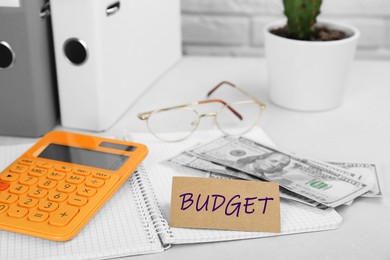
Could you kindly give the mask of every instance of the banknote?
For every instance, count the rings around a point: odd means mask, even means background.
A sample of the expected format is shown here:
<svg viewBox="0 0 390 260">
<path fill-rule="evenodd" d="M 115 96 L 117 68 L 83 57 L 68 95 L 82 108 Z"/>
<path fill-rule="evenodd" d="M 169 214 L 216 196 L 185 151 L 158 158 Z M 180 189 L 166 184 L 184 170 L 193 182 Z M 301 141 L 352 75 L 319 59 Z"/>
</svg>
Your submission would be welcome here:
<svg viewBox="0 0 390 260">
<path fill-rule="evenodd" d="M 234 169 L 231 169 L 225 166 L 214 163 L 198 157 L 190 153 L 184 151 L 180 154 L 174 157 L 167 160 L 165 162 L 178 165 L 209 172 L 216 173 L 232 177 L 237 179 L 252 180 L 259 180 L 259 179 L 248 174 Z"/>
<path fill-rule="evenodd" d="M 344 169 L 349 172 L 353 173 L 355 178 L 364 182 L 368 184 L 372 188 L 368 192 L 362 195 L 364 197 L 382 197 L 383 195 L 381 184 L 381 177 L 379 167 L 377 164 L 371 163 L 344 162 L 335 162 L 326 162 L 328 163 Z"/>
<path fill-rule="evenodd" d="M 255 177 L 279 183 L 279 185 L 292 192 L 313 200 L 323 205 L 330 207 L 336 207 L 350 201 L 359 196 L 367 192 L 370 188 L 367 184 L 359 180 L 354 179 L 340 171 L 336 172 L 320 165 L 316 165 L 308 162 L 308 161 L 266 146 L 243 137 L 236 138 L 228 136 L 223 136 L 211 142 L 189 150 L 189 152 L 194 154 L 209 161 L 245 172 Z"/>
<path fill-rule="evenodd" d="M 306 159 L 301 159 L 303 160 L 307 163 L 309 163 L 313 165 L 318 166 L 324 167 L 330 171 L 341 173 L 342 175 L 346 175 L 354 179 L 358 180 L 362 177 L 360 176 L 362 175 L 347 171 L 346 170 L 334 165 L 324 162 L 319 161 L 305 158 Z M 352 205 L 353 201 L 354 200 L 352 200 L 342 204 L 348 206 Z M 360 195 L 363 196 L 368 193 L 364 193 L 366 194 Z"/>
<path fill-rule="evenodd" d="M 202 171 L 206 175 L 205 177 L 225 179 L 241 179 L 245 180 L 258 181 L 263 180 L 256 177 L 254 177 L 244 172 L 211 162 L 185 151 L 181 153 L 165 161 L 165 162 L 173 165 L 185 167 Z M 315 207 L 322 209 L 329 208 L 315 201 L 294 193 L 281 187 L 280 192 L 280 196 L 283 198 L 305 204 L 310 206 Z"/>
</svg>

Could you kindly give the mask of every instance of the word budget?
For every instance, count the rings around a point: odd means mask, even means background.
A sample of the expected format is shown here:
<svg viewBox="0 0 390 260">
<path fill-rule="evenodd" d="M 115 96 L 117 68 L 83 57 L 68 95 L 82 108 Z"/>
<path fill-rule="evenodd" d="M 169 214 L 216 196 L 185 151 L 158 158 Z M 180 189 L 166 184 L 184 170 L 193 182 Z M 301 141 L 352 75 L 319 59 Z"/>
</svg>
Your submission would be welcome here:
<svg viewBox="0 0 390 260">
<path fill-rule="evenodd" d="M 261 210 L 262 214 L 266 213 L 268 202 L 275 199 L 271 197 L 245 197 L 238 194 L 234 195 L 230 197 L 226 197 L 220 194 L 206 194 L 208 195 L 197 194 L 194 199 L 194 194 L 189 192 L 178 195 L 181 199 L 181 210 L 186 211 L 184 210 L 194 209 L 198 212 L 203 211 L 209 211 L 214 212 L 220 210 L 224 211 L 225 215 L 229 216 L 234 215 L 239 218 L 240 214 L 253 214 L 256 210 Z"/>
</svg>

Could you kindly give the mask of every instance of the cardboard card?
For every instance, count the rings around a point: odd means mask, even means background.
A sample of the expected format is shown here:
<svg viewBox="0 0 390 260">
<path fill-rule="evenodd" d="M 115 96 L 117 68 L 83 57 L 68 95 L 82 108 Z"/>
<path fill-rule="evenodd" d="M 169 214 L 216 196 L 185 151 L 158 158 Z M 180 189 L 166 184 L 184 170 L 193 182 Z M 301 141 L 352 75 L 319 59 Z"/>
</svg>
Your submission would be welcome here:
<svg viewBox="0 0 390 260">
<path fill-rule="evenodd" d="M 269 182 L 234 180 L 202 178 L 182 177 L 173 177 L 172 188 L 170 223 L 170 227 L 195 228 L 232 230 L 266 232 L 280 232 L 280 210 L 279 187 L 277 183 Z"/>
</svg>

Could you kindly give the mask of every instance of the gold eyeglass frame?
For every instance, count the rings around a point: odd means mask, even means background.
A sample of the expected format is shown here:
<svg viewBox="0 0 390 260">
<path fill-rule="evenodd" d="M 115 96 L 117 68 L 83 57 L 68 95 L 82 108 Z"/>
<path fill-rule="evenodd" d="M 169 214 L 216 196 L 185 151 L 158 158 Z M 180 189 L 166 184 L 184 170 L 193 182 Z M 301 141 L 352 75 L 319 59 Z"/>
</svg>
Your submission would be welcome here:
<svg viewBox="0 0 390 260">
<path fill-rule="evenodd" d="M 241 120 L 244 118 L 241 115 L 231 107 L 231 105 L 242 104 L 251 103 L 255 103 L 259 105 L 261 111 L 254 122 L 252 126 L 245 131 L 240 134 L 246 133 L 254 127 L 258 122 L 262 113 L 262 111 L 266 109 L 266 105 L 255 97 L 236 85 L 228 81 L 223 81 L 218 84 L 210 91 L 208 92 L 207 97 L 208 98 L 220 87 L 224 85 L 228 85 L 235 88 L 243 94 L 249 97 L 251 100 L 246 100 L 234 102 L 230 105 L 224 101 L 220 99 L 211 99 L 180 105 L 162 108 L 140 113 L 137 115 L 140 120 L 146 121 L 147 126 L 149 131 L 158 139 L 165 142 L 178 142 L 186 139 L 194 133 L 198 127 L 198 126 L 202 117 L 214 117 L 214 121 L 220 131 L 227 135 L 231 135 L 220 127 L 219 122 L 218 124 L 217 116 L 223 109 L 227 108 L 233 113 Z M 185 137 L 175 140 L 167 140 L 157 135 L 151 128 L 149 124 L 149 119 L 155 114 L 164 111 L 174 110 L 175 109 L 183 109 L 191 111 L 195 113 L 197 117 L 197 121 L 192 123 L 193 127 L 189 133 Z M 224 105 L 215 112 L 205 113 L 201 114 L 196 110 L 191 107 L 204 104 L 215 102 L 221 103 Z"/>
</svg>

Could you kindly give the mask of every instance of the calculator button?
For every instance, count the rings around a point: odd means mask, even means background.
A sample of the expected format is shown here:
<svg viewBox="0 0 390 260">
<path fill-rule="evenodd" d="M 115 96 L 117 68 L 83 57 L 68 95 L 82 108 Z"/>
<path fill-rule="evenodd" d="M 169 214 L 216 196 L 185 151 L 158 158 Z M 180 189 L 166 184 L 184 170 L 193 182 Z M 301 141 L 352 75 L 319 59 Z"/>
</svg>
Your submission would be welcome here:
<svg viewBox="0 0 390 260">
<path fill-rule="evenodd" d="M 36 177 L 40 177 L 44 176 L 47 172 L 47 170 L 34 167 L 29 171 L 29 175 L 36 176 Z"/>
<path fill-rule="evenodd" d="M 78 186 L 68 183 L 62 183 L 58 185 L 57 190 L 61 192 L 70 193 L 71 193 L 76 190 L 76 187 Z"/>
<path fill-rule="evenodd" d="M 21 164 L 25 165 L 30 166 L 34 164 L 34 160 L 25 158 L 23 158 L 19 160 L 18 163 Z"/>
<path fill-rule="evenodd" d="M 17 164 L 10 167 L 12 168 L 8 169 L 12 172 L 17 173 L 22 173 L 26 172 L 29 168 L 29 167 L 25 165 L 21 165 Z"/>
<path fill-rule="evenodd" d="M 58 165 L 54 168 L 57 170 L 63 172 L 71 172 L 73 168 L 71 167 L 60 165 Z"/>
<path fill-rule="evenodd" d="M 58 203 L 45 200 L 43 200 L 39 202 L 38 209 L 42 211 L 48 212 L 52 212 L 56 210 L 58 207 Z"/>
<path fill-rule="evenodd" d="M 90 177 L 89 177 L 85 183 L 86 186 L 96 188 L 102 187 L 104 184 L 105 183 L 104 180 L 94 178 Z"/>
<path fill-rule="evenodd" d="M 27 175 L 23 175 L 23 177 L 22 175 L 19 181 L 20 184 L 28 185 L 30 186 L 34 184 L 38 181 L 38 178 Z"/>
<path fill-rule="evenodd" d="M 51 191 L 48 197 L 48 200 L 56 202 L 62 202 L 66 200 L 68 196 L 67 194 L 56 191 Z"/>
<path fill-rule="evenodd" d="M 57 183 L 56 181 L 52 180 L 45 179 L 41 179 L 38 183 L 38 187 L 46 189 L 54 189 L 52 188 L 56 187 Z"/>
<path fill-rule="evenodd" d="M 0 180 L 0 191 L 3 191 L 7 189 L 10 185 L 9 183 L 4 181 Z"/>
<path fill-rule="evenodd" d="M 17 218 L 21 218 L 27 215 L 28 211 L 28 209 L 24 208 L 14 205 L 12 206 L 11 206 L 8 212 L 8 214 L 9 216 Z"/>
<path fill-rule="evenodd" d="M 71 195 L 68 200 L 68 203 L 71 205 L 77 206 L 81 206 L 85 205 L 88 201 L 88 199 L 87 198 L 75 195 Z"/>
<path fill-rule="evenodd" d="M 19 197 L 17 195 L 5 193 L 1 193 L 0 196 L 0 202 L 9 204 L 13 203 L 18 200 Z"/>
<path fill-rule="evenodd" d="M 91 196 L 95 195 L 96 191 L 96 189 L 83 186 L 82 186 L 78 188 L 77 194 L 81 196 L 87 197 L 91 197 Z"/>
<path fill-rule="evenodd" d="M 13 183 L 9 189 L 9 192 L 14 194 L 18 194 L 18 195 L 26 193 L 28 190 L 28 186 L 20 185 L 22 184 Z"/>
<path fill-rule="evenodd" d="M 16 181 L 19 177 L 20 175 L 15 173 L 9 172 L 7 173 L 5 173 L 1 175 L 0 179 L 4 181 L 8 181 L 11 182 Z"/>
<path fill-rule="evenodd" d="M 51 172 L 47 175 L 48 180 L 49 179 L 54 180 L 62 180 L 64 177 L 65 179 L 66 173 L 57 171 L 53 171 Z"/>
<path fill-rule="evenodd" d="M 38 200 L 33 198 L 25 197 L 24 197 L 19 200 L 18 205 L 22 207 L 29 208 L 35 207 L 38 203 Z"/>
<path fill-rule="evenodd" d="M 71 206 L 65 204 L 61 205 L 59 209 L 50 215 L 49 224 L 56 226 L 64 226 L 70 222 L 77 214 L 79 211 L 80 210 L 76 207 Z"/>
<path fill-rule="evenodd" d="M 93 178 L 94 177 L 101 179 L 105 179 L 105 180 L 110 178 L 110 175 L 106 173 L 102 172 L 96 172 L 93 174 Z"/>
<path fill-rule="evenodd" d="M 83 182 L 84 182 L 85 178 L 84 177 L 72 174 L 71 174 L 67 176 L 66 181 L 73 184 L 79 184 Z"/>
<path fill-rule="evenodd" d="M 91 171 L 84 169 L 76 168 L 78 169 L 74 169 L 74 173 L 80 175 L 86 176 L 91 174 Z"/>
<path fill-rule="evenodd" d="M 1 204 L 0 202 L 0 213 L 1 213 L 5 212 L 8 208 L 9 207 L 5 204 Z"/>
<path fill-rule="evenodd" d="M 29 213 L 28 217 L 30 221 L 38 222 L 42 222 L 46 220 L 49 216 L 49 214 L 48 213 L 36 210 L 34 210 Z"/>
<path fill-rule="evenodd" d="M 41 168 L 48 169 L 52 168 L 55 166 L 51 163 L 45 162 L 37 162 L 37 163 L 36 165 Z"/>
<path fill-rule="evenodd" d="M 36 187 L 34 187 L 30 189 L 28 194 L 30 197 L 37 198 L 42 198 L 46 196 L 48 192 L 47 190 Z"/>
</svg>

